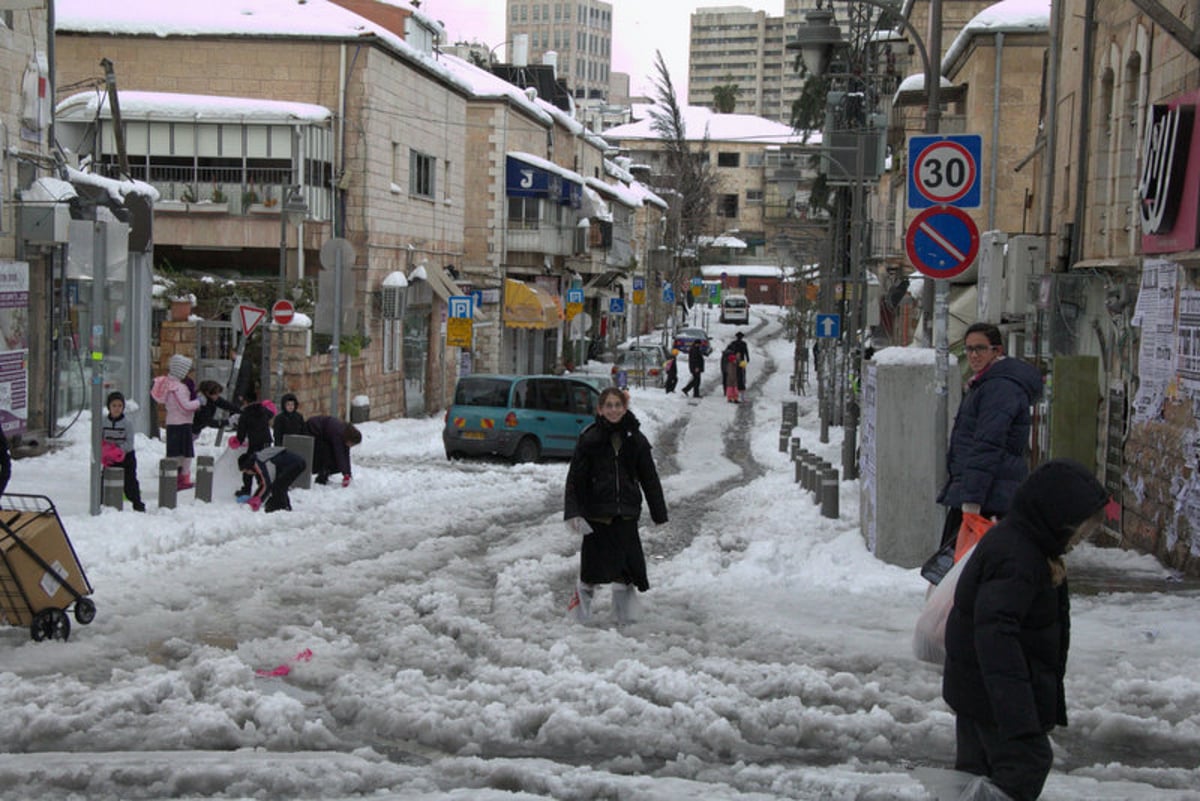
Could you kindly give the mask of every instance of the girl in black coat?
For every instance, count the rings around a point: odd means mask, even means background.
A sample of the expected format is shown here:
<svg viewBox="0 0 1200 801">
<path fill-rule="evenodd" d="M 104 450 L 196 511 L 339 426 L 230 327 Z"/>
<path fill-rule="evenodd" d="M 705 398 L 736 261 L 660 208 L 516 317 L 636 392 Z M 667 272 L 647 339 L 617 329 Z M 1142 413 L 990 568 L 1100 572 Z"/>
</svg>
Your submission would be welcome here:
<svg viewBox="0 0 1200 801">
<path fill-rule="evenodd" d="M 298 410 L 298 400 L 296 395 L 292 393 L 284 393 L 280 400 L 280 409 L 274 418 L 273 425 L 274 443 L 278 446 L 282 446 L 286 435 L 308 435 L 304 417 Z"/>
<path fill-rule="evenodd" d="M 631 622 L 633 589 L 644 592 L 649 589 L 645 558 L 638 530 L 644 492 L 652 520 L 657 524 L 667 523 L 668 515 L 661 485 L 653 459 L 649 442 L 641 432 L 638 420 L 627 408 L 628 400 L 620 389 L 611 386 L 600 393 L 596 420 L 581 433 L 572 458 L 565 486 L 564 517 L 569 530 L 582 536 L 580 574 L 576 594 L 569 607 L 581 621 L 589 620 L 595 584 L 613 583 L 613 610 L 620 624 Z"/>
<path fill-rule="evenodd" d="M 1039 796 L 1053 761 L 1047 733 L 1056 725 L 1066 725 L 1064 679 L 1069 641 L 1069 598 L 1061 556 L 1078 541 L 1095 531 L 1101 521 L 1108 494 L 1088 469 L 1070 459 L 1056 459 L 1039 466 L 1017 489 L 1009 513 L 980 540 L 960 574 L 945 632 L 946 655 L 942 695 L 956 714 L 956 769 L 985 777 L 1016 801 L 1031 801 Z"/>
</svg>

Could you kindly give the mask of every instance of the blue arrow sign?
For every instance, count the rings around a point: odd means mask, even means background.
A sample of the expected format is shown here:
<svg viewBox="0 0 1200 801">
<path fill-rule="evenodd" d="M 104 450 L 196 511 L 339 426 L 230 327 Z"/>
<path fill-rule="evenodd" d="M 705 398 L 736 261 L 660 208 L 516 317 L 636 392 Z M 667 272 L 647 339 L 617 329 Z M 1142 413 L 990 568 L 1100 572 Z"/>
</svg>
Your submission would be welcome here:
<svg viewBox="0 0 1200 801">
<path fill-rule="evenodd" d="M 817 338 L 838 338 L 840 335 L 840 315 L 834 314 L 817 314 L 815 324 Z"/>
</svg>

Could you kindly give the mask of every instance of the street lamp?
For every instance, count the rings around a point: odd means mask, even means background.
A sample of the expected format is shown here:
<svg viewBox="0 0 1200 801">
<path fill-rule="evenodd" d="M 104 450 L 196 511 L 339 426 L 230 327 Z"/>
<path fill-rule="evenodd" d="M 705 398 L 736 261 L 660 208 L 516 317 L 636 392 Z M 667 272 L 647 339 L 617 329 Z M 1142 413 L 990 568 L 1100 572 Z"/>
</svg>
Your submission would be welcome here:
<svg viewBox="0 0 1200 801">
<path fill-rule="evenodd" d="M 278 298 L 285 298 L 286 285 L 287 251 L 287 225 L 298 226 L 307 218 L 308 206 L 299 186 L 290 185 L 283 188 L 280 210 L 280 241 L 278 291 Z M 298 247 L 302 247 L 302 243 L 298 243 Z"/>
<path fill-rule="evenodd" d="M 834 56 L 846 55 L 846 66 L 862 52 L 848 52 L 852 46 L 865 49 L 865 30 L 853 30 L 854 41 L 846 42 L 834 22 L 831 0 L 828 9 L 818 0 L 816 8 L 806 14 L 806 24 L 798 28 L 794 38 L 785 45 L 788 50 L 799 51 L 806 70 L 819 79 L 824 74 Z M 935 362 L 935 446 L 940 454 L 945 452 L 948 396 L 948 283 L 938 279 L 935 283 L 934 337 L 937 350 Z M 925 132 L 937 134 L 940 120 L 940 70 L 936 70 L 921 36 L 908 21 L 897 13 L 895 4 L 879 0 L 847 0 L 852 19 L 856 10 L 864 18 L 860 7 L 871 7 L 892 13 L 891 20 L 902 27 L 912 40 L 919 54 L 924 72 L 924 86 L 927 98 Z M 855 147 L 856 174 L 851 212 L 852 233 L 850 266 L 855 282 L 860 278 L 862 255 L 861 231 L 863 210 L 863 143 L 861 133 Z M 935 56 L 940 56 L 941 0 L 930 0 L 930 25 L 934 34 Z M 858 80 L 859 87 L 846 86 L 848 97 L 854 88 L 866 89 L 866 67 L 857 70 L 849 68 L 844 76 L 848 82 Z M 846 447 L 843 453 L 843 460 L 850 478 L 857 474 L 853 448 Z M 856 115 L 858 123 L 869 110 L 869 99 Z M 823 403 L 822 441 L 827 441 L 825 430 L 827 411 Z M 849 329 L 857 341 L 857 314 Z M 862 301 L 860 296 L 850 308 L 853 313 Z M 846 431 L 846 439 L 851 439 L 851 430 Z M 862 290 L 865 295 L 865 275 Z"/>
</svg>

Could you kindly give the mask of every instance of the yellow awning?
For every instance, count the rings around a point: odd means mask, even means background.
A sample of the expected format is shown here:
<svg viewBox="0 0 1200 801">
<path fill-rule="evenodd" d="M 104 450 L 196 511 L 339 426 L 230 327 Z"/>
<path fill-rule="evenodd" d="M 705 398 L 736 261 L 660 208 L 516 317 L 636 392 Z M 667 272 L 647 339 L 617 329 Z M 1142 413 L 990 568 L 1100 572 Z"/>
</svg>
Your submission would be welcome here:
<svg viewBox="0 0 1200 801">
<path fill-rule="evenodd" d="M 559 323 L 559 309 L 553 295 L 535 286 L 512 279 L 506 279 L 504 301 L 504 320 L 506 326 L 519 328 L 544 329 L 557 327 Z"/>
</svg>

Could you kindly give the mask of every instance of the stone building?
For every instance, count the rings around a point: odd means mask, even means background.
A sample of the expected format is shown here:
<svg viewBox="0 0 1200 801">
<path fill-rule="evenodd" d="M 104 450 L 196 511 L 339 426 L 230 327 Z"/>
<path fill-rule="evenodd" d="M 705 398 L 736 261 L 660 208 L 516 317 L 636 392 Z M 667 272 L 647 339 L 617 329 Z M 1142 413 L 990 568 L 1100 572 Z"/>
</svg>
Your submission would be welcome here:
<svg viewBox="0 0 1200 801">
<path fill-rule="evenodd" d="M 57 4 L 57 67 L 61 86 L 95 81 L 101 57 L 114 63 L 121 92 L 135 92 L 142 114 L 124 124 L 130 171 L 159 188 L 165 201 L 155 232 L 155 251 L 181 270 L 270 280 L 283 271 L 286 294 L 301 280 L 322 284 L 323 303 L 329 303 L 331 271 L 320 269 L 322 246 L 335 237 L 348 243 L 341 326 L 342 342 L 364 346 L 335 377 L 323 347 L 312 345 L 309 367 L 289 377 L 282 389 L 296 391 L 310 413 L 328 412 L 341 393 L 330 394 L 340 379 L 347 395 L 368 395 L 373 415 L 384 418 L 442 408 L 455 379 L 441 326 L 446 296 L 456 291 L 444 271 L 462 261 L 465 203 L 467 89 L 437 64 L 431 50 L 440 25 L 406 11 L 404 35 L 331 4 L 269 3 L 250 15 L 235 3 L 207 3 L 202 21 L 165 29 L 163 21 L 143 18 L 118 3 L 67 2 Z M 110 108 L 96 115 L 100 167 L 115 168 Z M 409 277 L 406 305 L 382 303 L 384 281 L 397 272 Z M 281 217 L 290 187 L 305 201 L 306 216 L 293 232 Z M 323 334 L 318 305 L 316 341 Z"/>
</svg>

